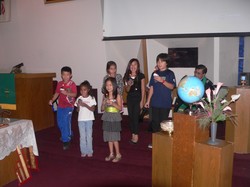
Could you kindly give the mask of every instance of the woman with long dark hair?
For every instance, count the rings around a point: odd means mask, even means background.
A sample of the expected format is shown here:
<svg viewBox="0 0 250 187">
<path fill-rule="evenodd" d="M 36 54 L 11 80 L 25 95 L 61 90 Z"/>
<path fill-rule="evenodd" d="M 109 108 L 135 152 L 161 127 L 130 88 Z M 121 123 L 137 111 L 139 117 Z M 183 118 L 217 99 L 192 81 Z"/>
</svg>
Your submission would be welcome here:
<svg viewBox="0 0 250 187">
<path fill-rule="evenodd" d="M 140 112 L 144 105 L 145 91 L 145 76 L 140 70 L 140 64 L 138 59 L 134 58 L 132 58 L 129 62 L 127 66 L 126 71 L 123 78 L 124 84 L 125 89 L 127 93 L 127 106 L 129 118 L 130 128 L 132 135 L 132 137 L 130 141 L 132 144 L 136 144 L 138 142 L 139 136 L 138 138 L 139 130 L 139 118 Z"/>
</svg>

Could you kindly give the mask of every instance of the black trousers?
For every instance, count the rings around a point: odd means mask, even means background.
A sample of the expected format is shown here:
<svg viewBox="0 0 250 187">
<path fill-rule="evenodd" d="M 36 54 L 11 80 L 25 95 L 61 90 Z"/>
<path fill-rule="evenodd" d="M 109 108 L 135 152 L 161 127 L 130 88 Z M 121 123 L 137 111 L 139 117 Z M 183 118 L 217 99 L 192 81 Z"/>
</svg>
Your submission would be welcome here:
<svg viewBox="0 0 250 187">
<path fill-rule="evenodd" d="M 158 108 L 152 107 L 151 110 L 152 114 L 151 116 L 150 129 L 154 134 L 154 132 L 158 132 L 161 131 L 160 123 L 165 120 L 168 120 L 169 118 L 169 113 L 171 109 L 169 108 Z"/>
<path fill-rule="evenodd" d="M 127 105 L 129 120 L 130 130 L 132 134 L 136 134 L 136 136 L 139 132 L 139 123 L 140 107 L 140 100 L 134 99 L 129 99 L 128 97 L 127 101 Z"/>
</svg>

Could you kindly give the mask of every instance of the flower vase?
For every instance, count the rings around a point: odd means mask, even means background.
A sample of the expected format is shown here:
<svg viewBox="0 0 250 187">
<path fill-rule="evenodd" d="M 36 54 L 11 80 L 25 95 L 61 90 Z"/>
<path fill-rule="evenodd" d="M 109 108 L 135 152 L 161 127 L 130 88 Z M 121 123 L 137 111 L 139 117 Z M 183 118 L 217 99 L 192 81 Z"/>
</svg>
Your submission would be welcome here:
<svg viewBox="0 0 250 187">
<path fill-rule="evenodd" d="M 210 131 L 211 135 L 210 140 L 209 138 L 208 144 L 212 145 L 216 145 L 219 144 L 219 140 L 216 139 L 217 131 L 217 123 L 216 122 L 212 122 L 210 127 L 211 127 Z"/>
</svg>

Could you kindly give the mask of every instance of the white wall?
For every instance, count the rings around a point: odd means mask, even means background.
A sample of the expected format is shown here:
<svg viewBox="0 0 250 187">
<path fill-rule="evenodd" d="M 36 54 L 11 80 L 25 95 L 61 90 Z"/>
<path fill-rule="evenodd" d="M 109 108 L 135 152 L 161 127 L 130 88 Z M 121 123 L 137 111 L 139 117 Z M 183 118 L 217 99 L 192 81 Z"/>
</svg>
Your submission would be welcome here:
<svg viewBox="0 0 250 187">
<path fill-rule="evenodd" d="M 225 86 L 233 86 L 237 85 L 238 75 L 238 61 L 239 41 L 239 37 L 226 37 L 216 38 L 210 37 L 212 38 L 198 38 L 160 39 L 151 39 L 147 40 L 148 66 L 149 72 L 149 76 L 153 70 L 156 63 L 156 56 L 160 53 L 168 51 L 168 48 L 183 47 L 198 47 L 198 63 L 203 64 L 208 67 L 207 77 L 215 84 L 218 82 L 223 82 Z M 244 69 L 242 70 L 245 72 L 250 72 L 250 37 L 245 37 Z M 176 76 L 177 84 L 184 75 L 193 75 L 194 68 L 171 68 L 174 72 Z"/>
<path fill-rule="evenodd" d="M 203 64 L 208 67 L 207 77 L 215 84 L 218 82 L 223 82 L 227 86 L 233 86 L 237 85 L 238 73 L 238 59 L 239 37 L 228 37 L 216 38 L 211 37 L 207 38 L 179 38 L 167 39 L 146 39 L 147 45 L 148 71 L 149 77 L 153 71 L 156 64 L 156 56 L 160 53 L 167 52 L 168 48 L 189 47 L 198 47 L 198 63 Z M 122 67 L 126 68 L 126 60 L 138 53 L 139 41 L 137 40 L 129 40 L 127 41 L 112 41 L 106 42 L 106 46 L 107 56 L 111 59 L 113 58 L 120 62 L 120 67 L 119 69 L 122 73 Z M 194 68 L 169 68 L 175 73 L 177 82 L 177 84 L 184 75 L 193 75 Z M 245 37 L 245 56 L 244 71 L 250 71 L 250 51 L 249 53 L 250 46 L 250 42 L 249 37 Z"/>
<path fill-rule="evenodd" d="M 238 84 L 237 79 L 238 81 L 238 60 L 239 42 L 239 38 L 237 37 L 232 37 L 228 38 L 220 38 L 220 63 L 219 68 L 220 68 L 219 72 L 219 76 L 220 82 L 222 82 L 227 86 L 234 86 Z"/>
<path fill-rule="evenodd" d="M 60 78 L 60 70 L 62 66 L 67 65 L 72 67 L 73 73 L 73 79 L 77 84 L 81 83 L 85 79 L 89 80 L 94 88 L 101 88 L 102 79 L 105 74 L 106 61 L 105 56 L 105 45 L 102 39 L 102 19 L 101 4 L 99 0 L 78 0 L 49 4 L 44 4 L 44 0 L 11 0 L 11 22 L 0 23 L 0 72 L 10 72 L 12 66 L 22 62 L 24 63 L 23 71 L 28 73 L 43 72 L 56 72 L 58 81 Z M 99 93 L 99 103 L 101 100 Z"/>
<path fill-rule="evenodd" d="M 141 53 L 142 53 L 140 48 L 141 44 L 141 41 L 139 40 L 127 40 L 129 41 L 123 40 L 119 41 L 115 40 L 117 41 L 105 41 L 106 57 L 106 61 L 112 60 L 116 62 L 117 63 L 118 73 L 119 73 L 123 76 L 124 74 L 128 63 L 131 58 L 138 58 L 140 62 L 142 70 L 143 70 L 143 63 L 141 60 Z"/>
<path fill-rule="evenodd" d="M 152 73 L 156 64 L 156 58 L 159 53 L 166 53 L 168 52 L 168 48 L 189 47 L 198 47 L 198 63 L 206 65 L 208 69 L 212 69 L 212 70 L 208 71 L 207 76 L 213 81 L 214 76 L 213 73 L 213 60 L 212 62 L 213 56 L 213 38 L 181 38 L 179 39 L 153 39 L 147 40 L 147 46 L 148 62 L 149 76 Z M 179 82 L 181 78 L 185 75 L 193 75 L 194 73 L 194 68 L 170 68 L 175 74 L 177 83 Z"/>
</svg>

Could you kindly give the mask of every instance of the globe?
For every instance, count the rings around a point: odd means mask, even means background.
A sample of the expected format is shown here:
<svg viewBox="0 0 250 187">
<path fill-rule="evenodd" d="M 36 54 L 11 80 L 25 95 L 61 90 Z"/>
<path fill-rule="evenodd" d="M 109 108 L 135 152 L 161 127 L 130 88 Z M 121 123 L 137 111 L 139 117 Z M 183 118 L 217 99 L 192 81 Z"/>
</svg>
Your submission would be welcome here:
<svg viewBox="0 0 250 187">
<path fill-rule="evenodd" d="M 198 101 L 203 97 L 204 93 L 204 86 L 201 80 L 194 76 L 186 76 L 180 81 L 177 90 L 177 92 L 180 98 L 185 102 L 190 104 Z"/>
</svg>

